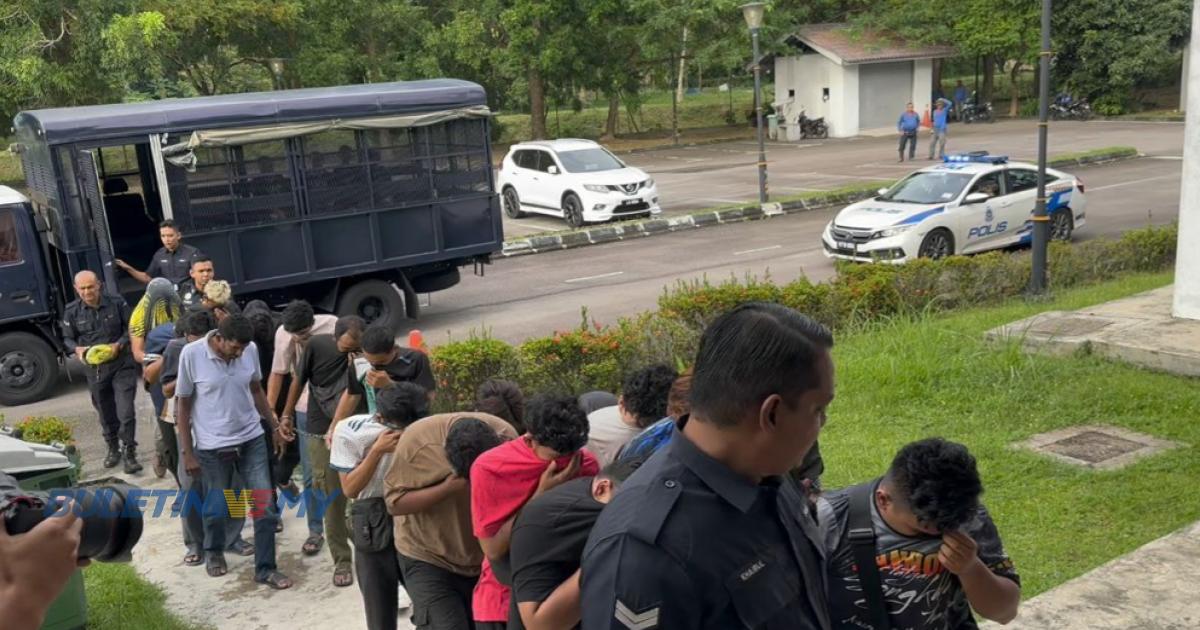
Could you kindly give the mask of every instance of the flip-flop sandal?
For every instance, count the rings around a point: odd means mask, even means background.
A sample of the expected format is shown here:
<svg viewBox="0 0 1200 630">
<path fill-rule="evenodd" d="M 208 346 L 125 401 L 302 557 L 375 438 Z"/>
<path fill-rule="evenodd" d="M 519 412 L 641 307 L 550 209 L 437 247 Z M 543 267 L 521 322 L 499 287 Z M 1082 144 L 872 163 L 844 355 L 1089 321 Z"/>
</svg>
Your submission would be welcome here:
<svg viewBox="0 0 1200 630">
<path fill-rule="evenodd" d="M 184 556 L 183 563 L 187 566 L 196 566 L 204 564 L 203 556 L 199 553 L 189 553 Z"/>
<path fill-rule="evenodd" d="M 340 587 L 347 587 L 352 586 L 354 582 L 353 573 L 350 568 L 339 568 L 335 570 L 332 581 L 335 586 Z"/>
<path fill-rule="evenodd" d="M 228 568 L 224 557 L 209 557 L 206 563 L 206 572 L 211 577 L 221 577 L 227 574 Z"/>
<path fill-rule="evenodd" d="M 278 571 L 273 571 L 265 576 L 254 578 L 255 582 L 261 584 L 265 584 L 276 590 L 285 590 L 293 586 L 293 582 L 285 575 Z"/>
<path fill-rule="evenodd" d="M 324 541 L 324 537 L 320 535 L 310 535 L 305 541 L 302 546 L 302 553 L 306 556 L 312 556 L 318 554 L 323 547 Z"/>
<path fill-rule="evenodd" d="M 244 557 L 254 556 L 254 546 L 250 543 L 244 540 L 241 540 L 231 545 L 230 550 L 239 556 Z"/>
</svg>

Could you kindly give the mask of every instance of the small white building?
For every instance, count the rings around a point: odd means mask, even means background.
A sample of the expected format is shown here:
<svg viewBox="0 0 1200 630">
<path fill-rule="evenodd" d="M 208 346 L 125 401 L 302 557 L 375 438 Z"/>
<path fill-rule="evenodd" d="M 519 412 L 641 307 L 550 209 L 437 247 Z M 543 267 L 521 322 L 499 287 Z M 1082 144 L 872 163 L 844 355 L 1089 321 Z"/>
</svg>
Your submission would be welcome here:
<svg viewBox="0 0 1200 630">
<path fill-rule="evenodd" d="M 774 59 L 776 113 L 782 114 L 780 137 L 786 140 L 800 140 L 796 122 L 801 112 L 812 118 L 823 117 L 828 124 L 831 137 L 853 137 L 865 131 L 894 128 L 907 102 L 913 102 L 920 115 L 932 101 L 933 79 L 933 60 L 955 56 L 958 52 L 951 46 L 915 46 L 869 32 L 853 33 L 847 24 L 816 24 L 802 27 L 784 41 L 797 52 L 792 56 L 779 56 Z"/>
</svg>

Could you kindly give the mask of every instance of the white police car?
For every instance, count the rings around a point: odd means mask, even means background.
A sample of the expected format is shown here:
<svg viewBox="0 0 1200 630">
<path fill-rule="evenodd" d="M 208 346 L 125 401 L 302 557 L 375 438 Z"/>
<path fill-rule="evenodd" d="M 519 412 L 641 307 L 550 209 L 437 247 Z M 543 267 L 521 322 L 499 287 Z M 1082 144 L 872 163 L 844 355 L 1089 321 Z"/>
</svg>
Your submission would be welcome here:
<svg viewBox="0 0 1200 630">
<path fill-rule="evenodd" d="M 967 254 L 1031 242 L 1037 181 L 1036 165 L 1009 162 L 1006 157 L 973 152 L 968 154 L 948 155 L 942 163 L 916 171 L 887 189 L 881 189 L 879 196 L 846 207 L 826 226 L 822 238 L 826 257 L 846 260 L 900 263 L 920 257 L 937 258 L 955 254 Z M 1070 240 L 1074 231 L 1084 225 L 1086 203 L 1083 183 L 1072 175 L 1052 169 L 1046 169 L 1047 206 L 1051 240 Z"/>
</svg>

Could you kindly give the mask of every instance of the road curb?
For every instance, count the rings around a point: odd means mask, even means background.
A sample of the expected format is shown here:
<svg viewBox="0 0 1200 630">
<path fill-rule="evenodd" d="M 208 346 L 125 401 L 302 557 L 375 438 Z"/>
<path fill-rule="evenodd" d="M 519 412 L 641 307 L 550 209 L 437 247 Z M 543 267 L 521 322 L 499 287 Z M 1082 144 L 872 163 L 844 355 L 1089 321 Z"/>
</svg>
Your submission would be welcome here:
<svg viewBox="0 0 1200 630">
<path fill-rule="evenodd" d="M 704 210 L 689 214 L 602 225 L 580 230 L 544 234 L 506 241 L 499 256 L 505 258 L 584 247 L 603 243 L 628 240 L 718 225 L 766 219 L 775 214 L 768 214 L 759 204 L 748 204 L 740 206 L 713 210 Z M 778 203 L 783 214 L 792 214 L 854 203 L 873 196 L 873 192 L 862 191 L 853 193 L 832 194 Z M 1047 165 L 1052 168 L 1100 164 L 1142 157 L 1136 150 L 1121 150 L 1090 155 L 1078 158 L 1050 160 Z"/>
</svg>

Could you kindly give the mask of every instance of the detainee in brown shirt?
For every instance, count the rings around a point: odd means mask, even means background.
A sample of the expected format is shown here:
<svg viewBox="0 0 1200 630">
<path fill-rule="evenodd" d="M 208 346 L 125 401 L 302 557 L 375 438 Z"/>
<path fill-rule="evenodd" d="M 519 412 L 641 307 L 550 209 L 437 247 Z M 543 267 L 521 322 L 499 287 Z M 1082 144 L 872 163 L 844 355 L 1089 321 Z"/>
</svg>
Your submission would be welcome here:
<svg viewBox="0 0 1200 630">
<path fill-rule="evenodd" d="M 427 563 L 459 575 L 478 576 L 484 554 L 472 531 L 469 488 L 464 484 L 449 496 L 421 511 L 395 516 L 395 548 L 405 557 Z M 385 499 L 392 514 L 397 514 L 396 504 L 408 493 L 437 486 L 445 481 L 454 473 L 445 451 L 446 438 L 454 424 L 465 418 L 476 418 L 488 424 L 505 440 L 515 439 L 517 435 L 514 427 L 498 417 L 478 412 L 465 412 L 434 415 L 417 421 L 405 430 L 398 443 L 385 479 Z"/>
</svg>

